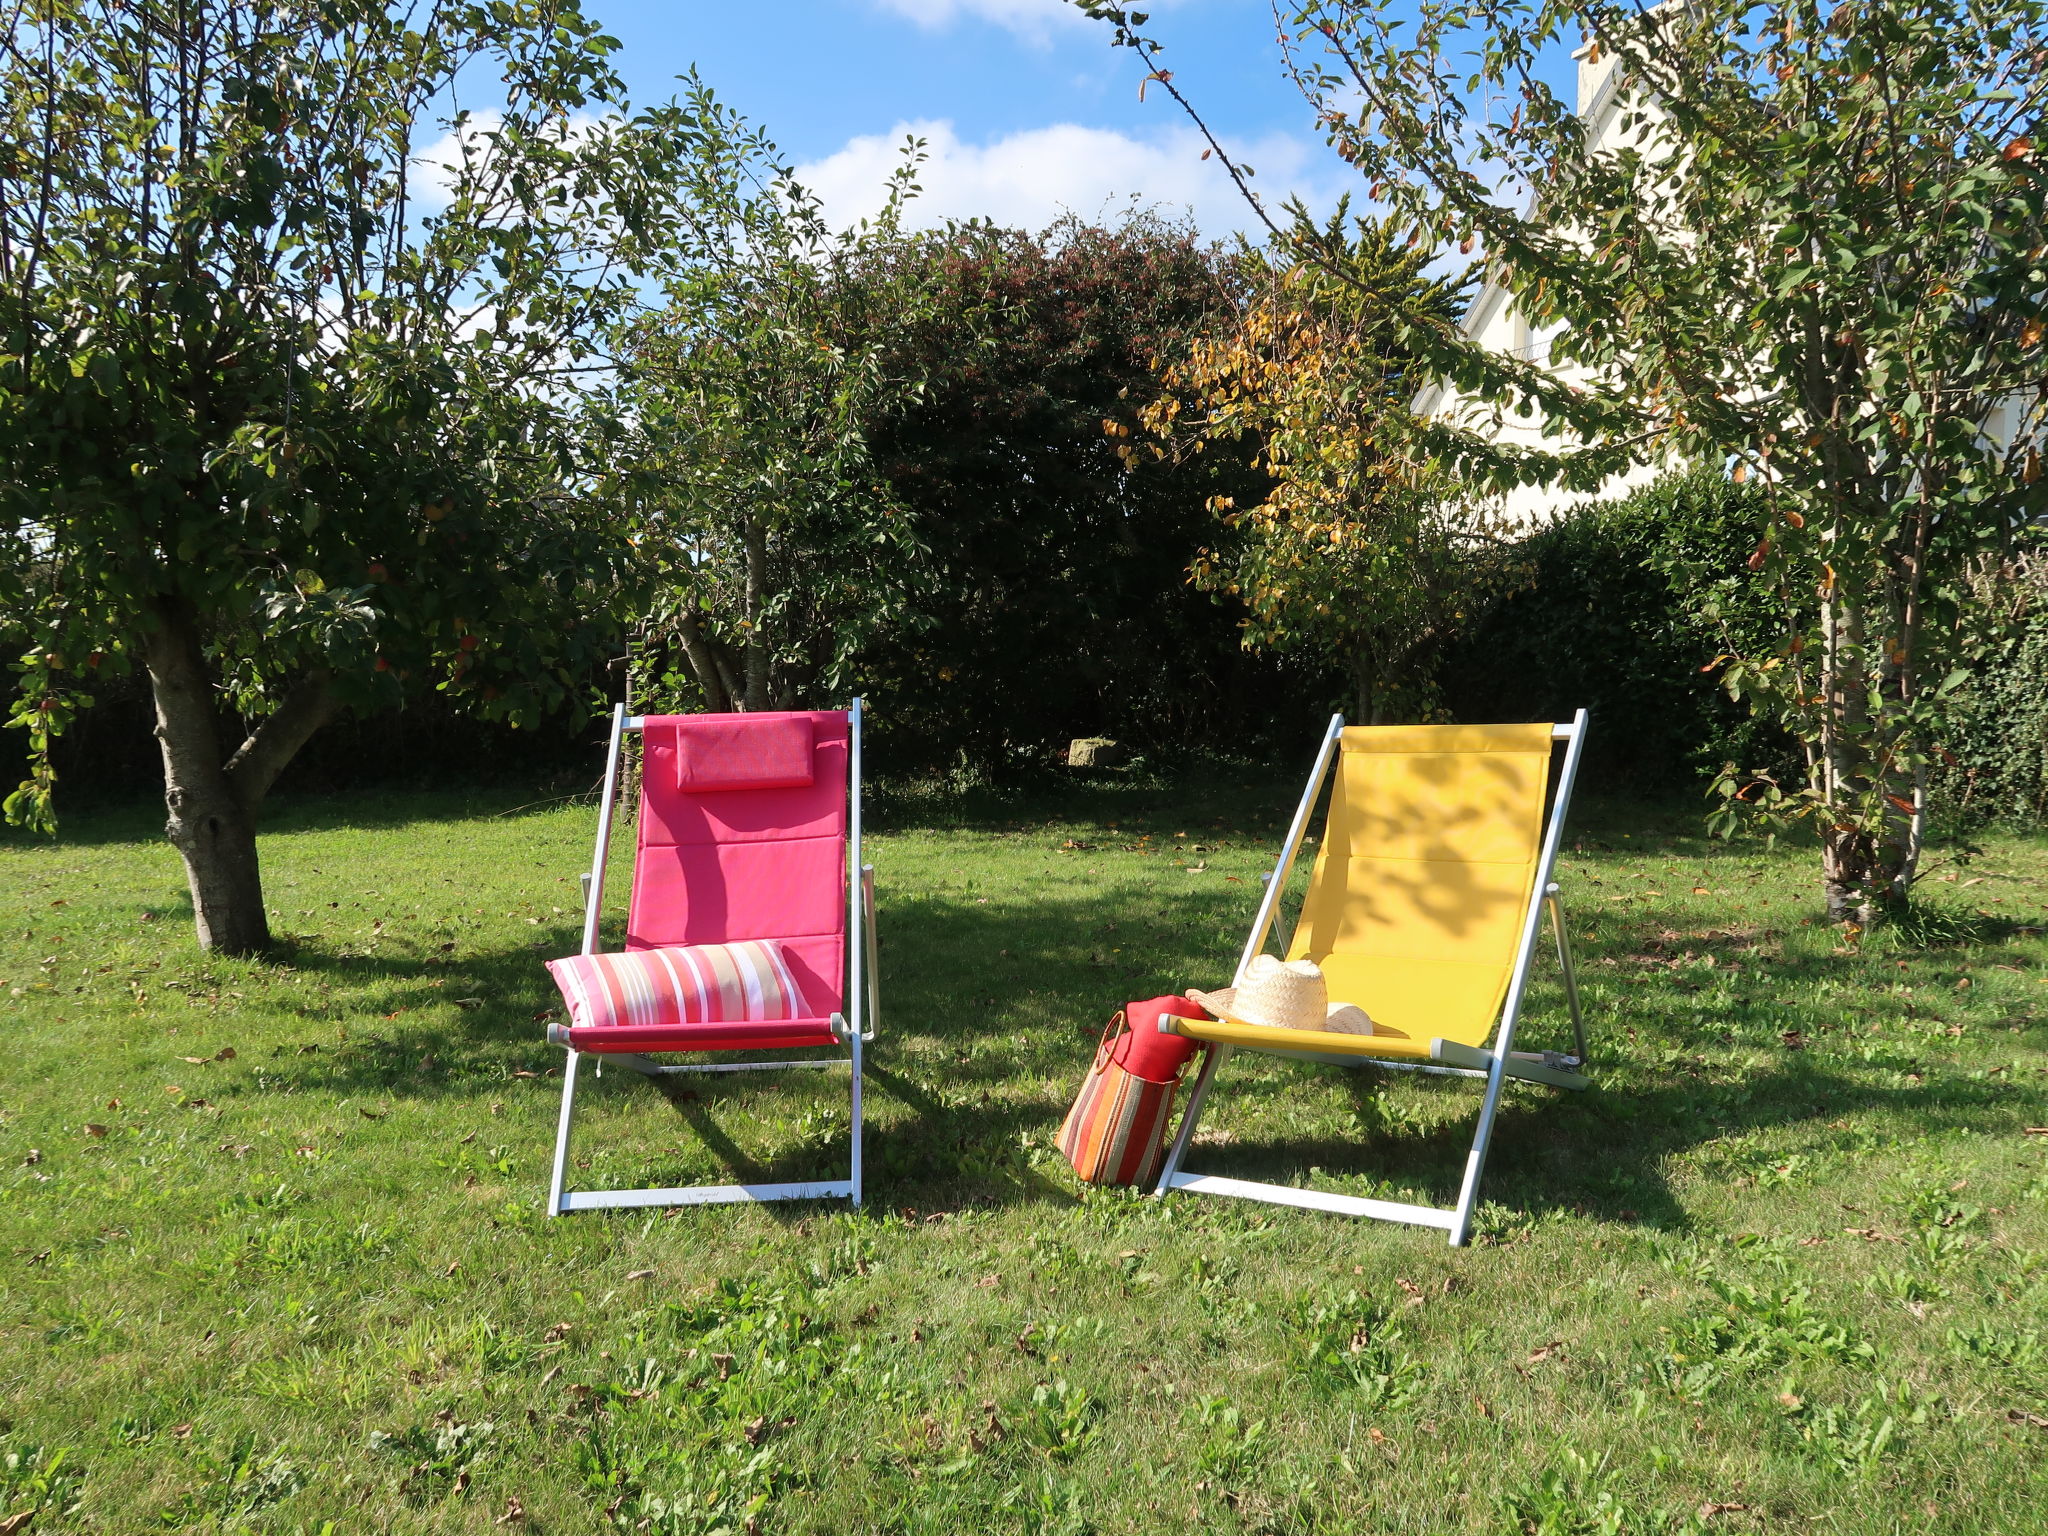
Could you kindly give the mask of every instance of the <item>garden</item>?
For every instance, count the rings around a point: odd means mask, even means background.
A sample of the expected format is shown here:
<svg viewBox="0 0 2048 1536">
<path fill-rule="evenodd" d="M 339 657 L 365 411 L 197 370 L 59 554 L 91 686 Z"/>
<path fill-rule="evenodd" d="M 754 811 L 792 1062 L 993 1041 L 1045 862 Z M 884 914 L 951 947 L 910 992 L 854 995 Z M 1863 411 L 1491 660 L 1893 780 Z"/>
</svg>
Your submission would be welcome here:
<svg viewBox="0 0 2048 1536">
<path fill-rule="evenodd" d="M 850 220 L 695 69 L 643 101 L 616 38 L 575 0 L 422 7 L 368 0 L 37 0 L 12 7 L 0 59 L 0 649 L 12 676 L 0 869 L 0 1532 L 922 1532 L 2015 1533 L 2048 1529 L 2048 154 L 2048 12 L 2038 0 L 1799 5 L 1304 0 L 1275 8 L 1275 57 L 1344 192 L 1270 194 L 1169 44 L 1213 21 L 1079 0 L 1061 15 L 1236 200 L 1236 239 L 1152 205 L 1030 229 L 923 212 L 930 144 L 911 132 Z M 1193 1057 L 1171 1089 L 1096 1054 L 1119 1009 L 1171 996 L 1186 1015 L 1116 1047 Z M 1263 902 L 1303 917 L 1292 961 L 1243 950 Z M 1333 763 L 1327 822 L 1295 810 L 1310 761 Z M 839 1056 L 825 1071 L 756 1071 L 792 1045 Z M 1574 972 L 1537 927 L 1554 878 Z"/>
</svg>

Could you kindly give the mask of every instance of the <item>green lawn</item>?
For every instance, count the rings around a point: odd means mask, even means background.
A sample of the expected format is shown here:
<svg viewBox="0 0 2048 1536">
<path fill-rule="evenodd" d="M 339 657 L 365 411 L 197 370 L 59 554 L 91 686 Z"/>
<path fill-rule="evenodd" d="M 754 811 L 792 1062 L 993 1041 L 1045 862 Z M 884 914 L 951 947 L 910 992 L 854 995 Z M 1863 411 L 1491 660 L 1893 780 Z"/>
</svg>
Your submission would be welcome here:
<svg viewBox="0 0 2048 1536">
<path fill-rule="evenodd" d="M 0 1410 L 0 1523 L 35 1509 L 34 1531 L 1269 1531 L 2028 1531 L 2048 1529 L 2048 1135 L 2048 942 L 2048 845 L 2003 840 L 1929 890 L 1983 929 L 1973 948 L 1844 950 L 1814 915 L 1811 855 L 1705 843 L 1689 810 L 1585 809 L 1564 870 L 1599 1065 L 1589 1094 L 1512 1087 L 1497 1132 L 1479 1243 L 1453 1252 L 1439 1234 L 1221 1201 L 1085 1192 L 1051 1145 L 1096 1033 L 1120 1001 L 1226 980 L 1291 788 L 1096 783 L 1055 804 L 900 799 L 878 808 L 885 1017 L 868 1076 L 870 1209 L 803 1206 L 540 1217 L 560 1080 L 540 1022 L 555 1001 L 539 960 L 571 951 L 592 809 L 420 797 L 283 804 L 265 837 L 266 884 L 287 944 L 274 964 L 199 958 L 179 871 L 148 810 L 74 818 L 58 842 L 0 839 Z M 1467 1145 L 1473 1088 L 1239 1058 L 1207 1121 L 1195 1167 L 1446 1201 Z M 843 1073 L 703 1078 L 673 1099 L 616 1070 L 584 1094 L 579 1184 L 827 1177 L 845 1148 Z M 1555 980 L 1546 974 L 1524 1043 L 1563 1044 Z"/>
</svg>

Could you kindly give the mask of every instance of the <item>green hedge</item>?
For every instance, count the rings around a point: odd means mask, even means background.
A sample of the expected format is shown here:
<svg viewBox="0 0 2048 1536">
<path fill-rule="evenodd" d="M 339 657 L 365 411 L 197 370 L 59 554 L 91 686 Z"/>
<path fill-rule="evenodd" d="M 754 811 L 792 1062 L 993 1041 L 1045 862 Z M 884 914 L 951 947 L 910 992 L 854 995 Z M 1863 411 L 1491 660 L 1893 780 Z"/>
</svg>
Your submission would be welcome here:
<svg viewBox="0 0 2048 1536">
<path fill-rule="evenodd" d="M 1500 556 L 1500 594 L 1450 651 L 1442 675 L 1444 701 L 1456 718 L 1468 720 L 1565 719 L 1578 706 L 1592 712 L 1586 770 L 1591 787 L 1639 793 L 1696 788 L 1728 759 L 1749 767 L 1782 765 L 1793 753 L 1784 733 L 1759 725 L 1720 688 L 1712 662 L 1725 649 L 1720 623 L 1745 644 L 1767 638 L 1775 626 L 1775 597 L 1746 571 L 1764 519 L 1759 496 L 1709 469 L 1670 475 L 1623 499 L 1580 505 Z M 1697 616 L 1710 598 L 1723 617 L 1718 623 Z"/>
<path fill-rule="evenodd" d="M 2038 549 L 2022 559 L 2010 577 L 2022 614 L 2014 638 L 1979 668 L 1944 745 L 1944 761 L 1934 774 L 1933 797 L 1939 819 L 1951 830 L 1966 830 L 1993 822 L 2033 828 L 2048 820 L 2048 564 Z"/>
</svg>

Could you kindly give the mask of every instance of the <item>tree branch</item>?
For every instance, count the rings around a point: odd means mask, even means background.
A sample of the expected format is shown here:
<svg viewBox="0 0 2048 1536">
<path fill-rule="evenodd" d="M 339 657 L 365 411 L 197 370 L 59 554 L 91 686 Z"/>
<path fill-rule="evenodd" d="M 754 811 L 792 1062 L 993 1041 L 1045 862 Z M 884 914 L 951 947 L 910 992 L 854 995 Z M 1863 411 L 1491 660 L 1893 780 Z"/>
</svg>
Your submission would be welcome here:
<svg viewBox="0 0 2048 1536">
<path fill-rule="evenodd" d="M 333 717 L 339 706 L 331 690 L 330 674 L 323 668 L 308 673 L 288 693 L 276 711 L 262 721 L 229 759 L 224 770 L 228 783 L 247 813 L 252 816 L 284 768 L 316 731 Z"/>
</svg>

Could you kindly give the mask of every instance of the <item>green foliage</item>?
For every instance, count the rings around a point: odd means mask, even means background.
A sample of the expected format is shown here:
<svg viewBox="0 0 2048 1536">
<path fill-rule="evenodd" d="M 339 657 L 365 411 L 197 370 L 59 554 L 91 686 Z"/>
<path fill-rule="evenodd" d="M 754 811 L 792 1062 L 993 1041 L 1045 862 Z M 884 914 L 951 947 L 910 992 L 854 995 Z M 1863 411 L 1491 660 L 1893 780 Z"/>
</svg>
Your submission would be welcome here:
<svg viewBox="0 0 2048 1536">
<path fill-rule="evenodd" d="M 583 706 L 587 669 L 608 651 L 625 547 L 597 515 L 576 472 L 585 432 L 575 387 L 605 324 L 637 301 L 629 276 L 662 229 L 666 168 L 618 118 L 586 122 L 619 91 L 608 39 L 567 0 L 413 10 L 374 0 L 264 0 L 260 3 L 56 0 L 16 16 L 0 75 L 0 451 L 0 558 L 12 616 L 28 630 L 13 721 L 28 732 L 33 772 L 6 804 L 9 818 L 51 823 L 51 738 L 92 691 L 75 681 L 147 669 L 158 714 L 173 839 L 188 860 L 201 943 L 247 950 L 266 944 L 253 818 L 276 774 L 336 710 L 395 704 L 410 680 L 519 724 Z M 492 118 L 439 118 L 456 80 L 488 76 L 506 102 Z M 447 164 L 420 164 L 426 138 L 446 129 Z"/>
<path fill-rule="evenodd" d="M 679 707 L 677 662 L 693 706 L 713 711 L 783 709 L 845 698 L 856 655 L 893 627 L 922 623 L 915 605 L 927 574 L 915 528 L 873 464 L 868 438 L 877 423 L 902 413 L 918 389 L 917 377 L 891 365 L 883 338 L 887 328 L 914 322 L 915 289 L 872 280 L 874 251 L 896 240 L 900 203 L 915 190 L 916 140 L 908 145 L 879 221 L 836 234 L 765 135 L 734 115 L 693 75 L 683 101 L 650 115 L 662 138 L 673 145 L 690 217 L 674 234 L 662 309 L 632 320 L 623 339 L 623 403 L 635 427 L 616 474 L 636 506 L 637 550 L 649 569 L 654 600 L 640 628 L 654 649 L 636 671 L 642 693 L 664 708 Z"/>
<path fill-rule="evenodd" d="M 1666 476 L 1620 500 L 1584 503 L 1497 554 L 1492 574 L 1499 595 L 1458 638 L 1444 665 L 1444 691 L 1454 715 L 1466 719 L 1566 719 L 1574 708 L 1587 707 L 1594 723 L 1586 765 L 1594 783 L 1644 792 L 1690 787 L 1727 764 L 1775 770 L 1792 760 L 1792 742 L 1729 699 L 1716 674 L 1730 649 L 1762 644 L 1783 621 L 1772 589 L 1744 566 L 1765 511 L 1757 493 L 1712 470 L 1695 470 Z"/>
<path fill-rule="evenodd" d="M 1433 707 L 1437 655 L 1474 598 L 1472 553 L 1486 524 L 1447 484 L 1421 470 L 1407 453 L 1415 381 L 1403 331 L 1427 318 L 1447 323 L 1460 309 L 1455 285 L 1427 274 L 1428 259 L 1378 219 L 1352 218 L 1345 202 L 1322 224 L 1297 202 L 1269 248 L 1243 262 L 1250 284 L 1227 331 L 1197 340 L 1184 359 L 1161 360 L 1166 392 L 1145 411 L 1145 425 L 1182 454 L 1238 443 L 1268 480 L 1257 499 L 1210 498 L 1224 529 L 1194 560 L 1190 573 L 1197 587 L 1239 600 L 1245 645 L 1301 654 L 1349 675 L 1360 723 L 1424 716 Z"/>
<path fill-rule="evenodd" d="M 68 678 L 132 667 L 167 621 L 197 624 L 229 707 L 260 720 L 293 683 L 317 671 L 347 705 L 396 702 L 404 676 L 417 671 L 499 713 L 528 717 L 580 702 L 568 669 L 593 643 L 581 616 L 604 604 L 607 550 L 554 477 L 563 426 L 548 382 L 577 363 L 588 320 L 624 294 L 565 274 L 567 256 L 595 234 L 605 138 L 572 134 L 566 117 L 612 86 L 608 40 L 564 4 L 448 12 L 417 32 L 380 4 L 170 7 L 141 3 L 43 7 L 5 56 L 5 252 L 0 281 L 4 338 L 7 567 L 34 645 L 22 662 L 17 721 L 39 736 L 62 717 Z M 488 59 L 520 104 L 495 128 L 451 124 L 465 151 L 439 206 L 418 207 L 415 127 L 458 70 Z M 15 816 L 47 815 L 46 781 L 9 803 Z M 182 84 L 180 71 L 203 70 L 213 84 Z"/>
<path fill-rule="evenodd" d="M 868 659 L 894 757 L 940 763 L 958 751 L 980 765 L 999 764 L 1014 750 L 1062 746 L 1073 736 L 1103 735 L 1149 748 L 1184 747 L 1223 726 L 1270 720 L 1273 670 L 1239 661 L 1231 623 L 1186 584 L 1185 571 L 1206 534 L 1205 497 L 1254 482 L 1244 456 L 1226 453 L 1183 465 L 1137 450 L 1139 409 L 1155 394 L 1154 359 L 1179 357 L 1224 319 L 1237 278 L 1233 260 L 1185 226 L 1134 213 L 1102 226 L 1068 218 L 1037 234 L 970 224 L 920 236 L 887 253 L 871 277 L 924 295 L 909 324 L 892 325 L 883 340 L 896 367 L 925 381 L 912 408 L 873 429 L 877 461 L 930 556 L 923 626 L 900 631 Z"/>
<path fill-rule="evenodd" d="M 1738 699 L 1801 742 L 1806 760 L 1797 779 L 1726 777 L 1728 814 L 1815 829 L 1832 916 L 1869 924 L 1910 890 L 1927 824 L 1929 769 L 1971 667 L 1998 638 L 2000 611 L 1976 600 L 1975 575 L 2048 507 L 2040 450 L 2048 399 L 2037 387 L 2047 338 L 2048 96 L 2040 82 L 2048 12 L 2039 0 L 1757 5 L 1741 0 L 1645 7 L 1623 0 L 1512 0 L 1476 8 L 1449 1 L 1309 0 L 1281 9 L 1295 45 L 1288 62 L 1330 143 L 1419 248 L 1484 250 L 1487 274 L 1531 325 L 1562 329 L 1542 361 L 1492 352 L 1458 327 L 1420 316 L 1404 338 L 1442 387 L 1431 403 L 1430 448 L 1461 483 L 1502 486 L 1538 480 L 1586 491 L 1646 459 L 1721 464 L 1758 481 L 1771 513 L 1750 558 L 1777 591 L 1787 625 L 1763 647 L 1733 654 L 1724 676 Z M 1584 42 L 1578 57 L 1613 120 L 1591 133 L 1536 63 L 1568 39 Z M 1091 0 L 1121 44 L 1153 59 L 1140 16 Z"/>
<path fill-rule="evenodd" d="M 743 294 L 765 307 L 758 324 L 807 341 L 794 359 L 772 338 L 749 349 L 763 364 L 732 383 L 727 413 L 759 448 L 720 449 L 734 467 L 769 466 L 740 488 L 721 467 L 706 467 L 705 522 L 736 530 L 749 497 L 787 493 L 758 545 L 773 697 L 835 703 L 857 685 L 874 705 L 879 755 L 900 768 L 997 767 L 1080 735 L 1105 734 L 1143 746 L 1183 746 L 1222 726 L 1272 719 L 1277 668 L 1239 655 L 1232 626 L 1184 577 L 1210 529 L 1204 499 L 1258 483 L 1242 455 L 1223 450 L 1181 464 L 1132 450 L 1138 409 L 1156 393 L 1153 359 L 1178 357 L 1227 314 L 1236 263 L 1182 227 L 1137 214 L 1105 228 L 1069 219 L 1040 234 L 973 224 L 919 233 L 881 227 L 817 247 L 789 266 L 790 282 L 747 284 Z M 721 668 L 717 646 L 692 661 L 693 633 L 744 623 L 742 540 L 691 544 L 705 554 L 673 581 L 698 607 L 659 613 L 639 664 L 648 698 L 677 701 L 744 697 L 738 660 L 725 666 L 741 686 L 703 689 L 698 679 Z M 671 485 L 667 502 L 697 493 Z"/>
<path fill-rule="evenodd" d="M 1933 775 L 1935 798 L 1950 829 L 1965 831 L 1994 823 L 2036 827 L 2048 820 L 2048 567 L 2039 548 L 2029 551 L 2011 569 L 1985 581 L 1984 600 L 2009 606 L 2015 619 L 2013 636 L 1978 663 L 1942 736 Z"/>
</svg>

